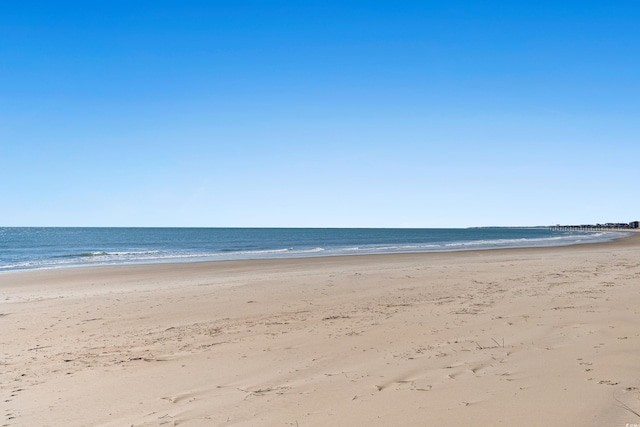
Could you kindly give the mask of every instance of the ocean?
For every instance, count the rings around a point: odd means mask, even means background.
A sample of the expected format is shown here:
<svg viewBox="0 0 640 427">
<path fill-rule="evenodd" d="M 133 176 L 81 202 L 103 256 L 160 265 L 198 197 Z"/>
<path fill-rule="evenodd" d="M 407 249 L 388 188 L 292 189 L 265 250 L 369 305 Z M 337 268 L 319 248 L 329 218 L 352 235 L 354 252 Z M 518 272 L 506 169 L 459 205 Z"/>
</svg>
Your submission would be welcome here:
<svg viewBox="0 0 640 427">
<path fill-rule="evenodd" d="M 437 252 L 502 248 L 557 246 L 608 241 L 620 237 L 621 233 L 607 232 L 554 231 L 546 228 L 477 228 L 455 229 L 395 229 L 283 228 L 75 228 L 53 227 L 0 227 L 0 272 L 22 270 L 151 263 L 304 257 L 416 252 Z"/>
</svg>

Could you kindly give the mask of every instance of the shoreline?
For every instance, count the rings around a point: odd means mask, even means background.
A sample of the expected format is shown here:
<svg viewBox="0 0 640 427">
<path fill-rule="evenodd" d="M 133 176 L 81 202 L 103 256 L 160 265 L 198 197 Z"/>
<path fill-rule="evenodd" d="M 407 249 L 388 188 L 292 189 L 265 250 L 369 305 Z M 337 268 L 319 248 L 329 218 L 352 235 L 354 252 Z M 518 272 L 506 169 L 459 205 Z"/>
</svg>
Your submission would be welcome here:
<svg viewBox="0 0 640 427">
<path fill-rule="evenodd" d="M 114 268 L 143 266 L 158 266 L 165 265 L 172 266 L 184 264 L 195 264 L 239 262 L 279 261 L 288 260 L 321 259 L 379 256 L 383 257 L 390 256 L 404 256 L 438 254 L 454 254 L 458 253 L 512 250 L 547 249 L 608 244 L 614 244 L 622 240 L 633 239 L 640 235 L 640 230 L 628 230 L 620 231 L 610 230 L 611 233 L 625 234 L 607 241 L 585 242 L 544 246 L 523 246 L 497 247 L 473 249 L 433 250 L 423 251 L 410 251 L 352 254 L 324 255 L 310 255 L 286 257 L 265 257 L 215 260 L 210 259 L 202 260 L 169 261 L 131 262 L 126 262 L 115 264 L 75 265 L 22 269 L 0 270 L 0 277 L 5 274 L 34 272 L 39 271 L 53 271 L 73 269 Z"/>
<path fill-rule="evenodd" d="M 6 272 L 0 275 L 0 324 L 3 329 L 3 367 L 0 396 L 5 403 L 4 425 L 96 425 L 101 426 L 178 424 L 187 426 L 234 425 L 364 426 L 425 425 L 624 426 L 639 420 L 628 408 L 640 413 L 640 370 L 636 363 L 640 348 L 637 320 L 640 313 L 640 233 L 610 242 L 566 246 L 438 252 L 91 267 Z"/>
<path fill-rule="evenodd" d="M 20 270 L 0 272 L 0 303 L 11 301 L 11 297 L 7 298 L 2 296 L 10 290 L 3 282 L 17 283 L 21 287 L 40 287 L 43 281 L 50 284 L 39 289 L 45 293 L 55 287 L 51 285 L 69 277 L 84 283 L 96 276 L 102 276 L 116 280 L 121 277 L 131 276 L 130 281 L 156 274 L 161 275 L 192 274 L 202 276 L 212 274 L 222 274 L 255 268 L 260 269 L 286 268 L 303 269 L 317 265 L 338 267 L 355 265 L 386 264 L 397 262 L 419 262 L 473 259 L 481 259 L 492 254 L 529 255 L 553 255 L 556 250 L 560 255 L 565 251 L 603 249 L 612 249 L 630 247 L 640 247 L 640 232 L 610 241 L 557 246 L 479 249 L 439 252 L 417 252 L 318 256 L 294 258 L 271 258 L 213 261 L 195 261 L 86 266 L 28 270 Z M 13 292 L 20 292 L 15 287 Z M 66 282 L 62 287 L 67 287 Z"/>
</svg>

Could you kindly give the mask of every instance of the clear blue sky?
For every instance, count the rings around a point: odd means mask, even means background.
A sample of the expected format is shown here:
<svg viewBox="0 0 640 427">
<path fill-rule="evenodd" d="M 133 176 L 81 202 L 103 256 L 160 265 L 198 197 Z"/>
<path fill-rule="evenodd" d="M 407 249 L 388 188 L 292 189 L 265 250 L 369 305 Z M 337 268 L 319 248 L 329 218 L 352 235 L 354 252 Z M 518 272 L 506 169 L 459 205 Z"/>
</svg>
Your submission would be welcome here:
<svg viewBox="0 0 640 427">
<path fill-rule="evenodd" d="M 450 227 L 630 221 L 640 219 L 640 2 L 636 1 L 203 1 L 5 1 L 0 2 L 0 226 L 249 226 Z"/>
</svg>

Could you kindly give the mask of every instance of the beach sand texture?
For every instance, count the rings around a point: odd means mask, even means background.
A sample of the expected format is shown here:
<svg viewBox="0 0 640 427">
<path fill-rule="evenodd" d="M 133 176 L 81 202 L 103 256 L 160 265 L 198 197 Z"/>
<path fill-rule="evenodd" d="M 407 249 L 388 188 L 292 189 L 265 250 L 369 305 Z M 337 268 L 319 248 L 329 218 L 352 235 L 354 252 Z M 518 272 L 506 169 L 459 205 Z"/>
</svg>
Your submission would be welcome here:
<svg viewBox="0 0 640 427">
<path fill-rule="evenodd" d="M 640 422 L 640 235 L 609 243 L 557 248 L 200 263 L 69 269 L 0 274 L 0 324 L 2 339 L 0 366 L 0 426 L 503 426 L 624 426 Z"/>
</svg>

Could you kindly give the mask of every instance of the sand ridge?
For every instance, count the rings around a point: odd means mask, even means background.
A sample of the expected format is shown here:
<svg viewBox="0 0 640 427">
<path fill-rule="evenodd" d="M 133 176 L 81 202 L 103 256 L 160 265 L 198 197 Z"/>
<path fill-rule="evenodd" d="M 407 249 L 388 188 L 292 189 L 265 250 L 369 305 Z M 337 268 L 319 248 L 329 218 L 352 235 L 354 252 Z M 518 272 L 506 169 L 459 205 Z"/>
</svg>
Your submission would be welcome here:
<svg viewBox="0 0 640 427">
<path fill-rule="evenodd" d="M 279 425 L 283 426 L 426 425 L 620 426 L 640 422 L 640 331 L 636 328 L 640 309 L 640 235 L 612 243 L 558 248 L 484 251 L 438 254 L 416 254 L 91 268 L 0 274 L 0 321 L 2 337 L 0 426 L 149 426 L 153 425 L 220 426 Z"/>
</svg>

